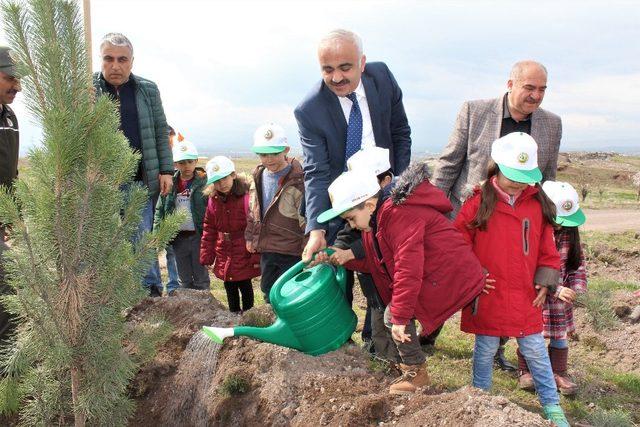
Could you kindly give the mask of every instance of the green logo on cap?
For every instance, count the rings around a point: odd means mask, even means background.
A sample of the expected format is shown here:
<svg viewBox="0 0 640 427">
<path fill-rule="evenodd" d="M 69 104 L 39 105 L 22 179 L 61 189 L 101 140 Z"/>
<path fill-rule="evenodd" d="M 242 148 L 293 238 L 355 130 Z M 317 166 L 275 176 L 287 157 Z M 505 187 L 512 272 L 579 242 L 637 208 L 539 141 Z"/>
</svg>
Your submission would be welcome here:
<svg viewBox="0 0 640 427">
<path fill-rule="evenodd" d="M 518 162 L 522 164 L 526 163 L 528 161 L 529 157 L 527 153 L 523 152 L 518 155 Z"/>
</svg>

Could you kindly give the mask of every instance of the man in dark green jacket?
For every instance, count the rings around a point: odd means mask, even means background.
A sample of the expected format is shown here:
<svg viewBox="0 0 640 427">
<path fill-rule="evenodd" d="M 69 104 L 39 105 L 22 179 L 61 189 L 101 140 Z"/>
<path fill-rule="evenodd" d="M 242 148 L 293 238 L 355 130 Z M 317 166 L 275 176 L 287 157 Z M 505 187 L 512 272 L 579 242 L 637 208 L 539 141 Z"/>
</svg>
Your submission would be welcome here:
<svg viewBox="0 0 640 427">
<path fill-rule="evenodd" d="M 143 219 L 139 233 L 152 230 L 155 204 L 159 194 L 165 195 L 172 189 L 173 161 L 168 141 L 168 129 L 159 91 L 155 83 L 131 73 L 133 62 L 133 47 L 127 37 L 119 33 L 110 33 L 105 35 L 101 43 L 102 71 L 94 75 L 94 85 L 98 96 L 106 94 L 118 102 L 121 120 L 120 128 L 129 141 L 131 148 L 141 153 L 141 160 L 134 180 L 143 183 L 149 190 L 150 201 L 143 212 Z M 150 295 L 155 296 L 162 294 L 162 286 L 157 259 L 144 280 L 144 286 L 149 289 Z"/>
</svg>

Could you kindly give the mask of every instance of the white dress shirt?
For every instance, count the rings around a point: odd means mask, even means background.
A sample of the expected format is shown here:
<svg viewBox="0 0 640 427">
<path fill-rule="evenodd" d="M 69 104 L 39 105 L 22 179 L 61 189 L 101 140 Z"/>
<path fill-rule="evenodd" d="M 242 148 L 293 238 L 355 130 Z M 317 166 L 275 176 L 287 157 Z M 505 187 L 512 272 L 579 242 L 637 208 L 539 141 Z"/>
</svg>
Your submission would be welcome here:
<svg viewBox="0 0 640 427">
<path fill-rule="evenodd" d="M 362 116 L 363 121 L 362 140 L 361 148 L 370 147 L 375 147 L 375 142 L 371 118 L 369 108 L 367 102 L 365 90 L 361 79 L 355 91 Z M 349 122 L 349 118 L 353 102 L 346 97 L 338 97 L 347 123 Z"/>
</svg>

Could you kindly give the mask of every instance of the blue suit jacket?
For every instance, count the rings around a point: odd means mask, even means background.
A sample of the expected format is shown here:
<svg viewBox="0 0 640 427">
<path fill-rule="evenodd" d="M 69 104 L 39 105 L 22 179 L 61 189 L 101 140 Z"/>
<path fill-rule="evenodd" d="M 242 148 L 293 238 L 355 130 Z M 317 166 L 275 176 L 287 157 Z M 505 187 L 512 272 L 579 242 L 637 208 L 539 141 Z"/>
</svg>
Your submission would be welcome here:
<svg viewBox="0 0 640 427">
<path fill-rule="evenodd" d="M 347 123 L 338 98 L 321 80 L 299 105 L 295 110 L 304 156 L 305 188 L 305 215 L 307 222 L 307 232 L 316 229 L 327 229 L 326 240 L 331 243 L 343 222 L 339 218 L 324 225 L 317 222 L 318 215 L 331 207 L 327 190 L 329 186 L 345 169 L 345 158 Z M 370 113 L 375 141 L 377 146 L 389 149 L 391 167 L 396 175 L 402 173 L 410 163 L 411 149 L 410 129 L 402 101 L 402 92 L 391 72 L 383 62 L 366 63 L 362 78 Z"/>
</svg>

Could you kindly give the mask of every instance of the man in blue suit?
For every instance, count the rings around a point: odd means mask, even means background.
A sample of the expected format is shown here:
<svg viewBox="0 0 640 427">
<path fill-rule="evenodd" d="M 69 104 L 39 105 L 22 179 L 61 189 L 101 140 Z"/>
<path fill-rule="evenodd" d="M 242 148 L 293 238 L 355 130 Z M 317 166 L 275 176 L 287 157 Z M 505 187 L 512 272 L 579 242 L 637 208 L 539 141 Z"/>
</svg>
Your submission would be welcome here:
<svg viewBox="0 0 640 427">
<path fill-rule="evenodd" d="M 346 160 L 362 147 L 373 145 L 389 149 L 391 167 L 397 176 L 409 166 L 411 151 L 410 129 L 402 101 L 402 91 L 387 66 L 381 62 L 366 63 L 361 40 L 357 34 L 346 30 L 335 30 L 323 38 L 319 45 L 318 56 L 321 69 L 322 79 L 296 108 L 295 115 L 298 124 L 304 156 L 306 221 L 309 239 L 302 255 L 303 260 L 308 261 L 314 253 L 332 243 L 345 222 L 338 218 L 326 224 L 318 224 L 317 219 L 318 215 L 331 207 L 327 188 L 346 168 Z"/>
</svg>

